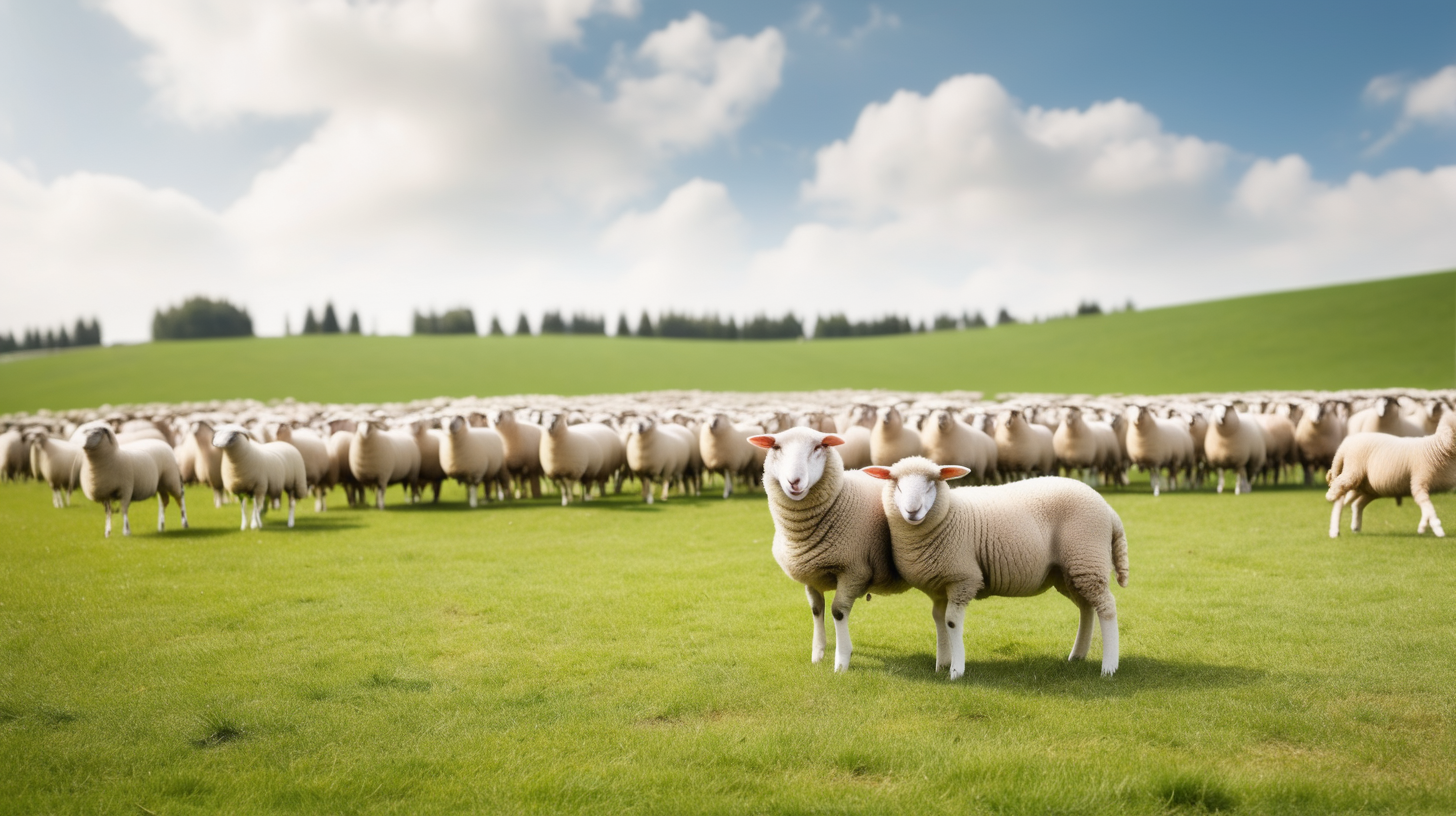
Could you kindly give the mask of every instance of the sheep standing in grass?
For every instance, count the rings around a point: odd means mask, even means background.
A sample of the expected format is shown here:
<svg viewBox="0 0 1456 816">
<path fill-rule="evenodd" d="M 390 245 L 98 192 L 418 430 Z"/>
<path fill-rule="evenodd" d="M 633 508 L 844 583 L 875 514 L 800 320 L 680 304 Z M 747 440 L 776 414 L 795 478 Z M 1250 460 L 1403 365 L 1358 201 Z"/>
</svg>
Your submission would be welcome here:
<svg viewBox="0 0 1456 816">
<path fill-rule="evenodd" d="M 1381 433 L 1352 434 L 1342 442 L 1327 473 L 1328 489 L 1326 499 L 1334 503 L 1329 533 L 1331 538 L 1338 537 L 1343 505 L 1351 505 L 1351 531 L 1361 530 L 1364 507 L 1377 498 L 1411 496 L 1422 510 L 1417 532 L 1424 533 L 1428 527 L 1439 537 L 1444 537 L 1444 531 L 1430 498 L 1430 493 L 1448 491 L 1456 487 L 1456 417 L 1447 416 L 1433 435 L 1417 438 L 1398 437 Z"/>
<path fill-rule="evenodd" d="M 291 444 L 281 441 L 257 443 L 250 431 L 240 425 L 228 424 L 218 427 L 211 444 L 223 451 L 222 473 L 227 489 L 240 498 L 241 529 L 262 529 L 262 513 L 270 502 L 288 496 L 288 528 L 294 527 L 297 501 L 308 494 L 306 467 L 302 454 Z M 247 500 L 250 496 L 253 500 L 251 518 L 248 512 Z"/>
<path fill-rule="evenodd" d="M 675 480 L 682 480 L 690 461 L 690 439 L 675 431 L 682 426 L 658 422 L 651 417 L 638 417 L 628 422 L 625 449 L 627 466 L 640 481 L 644 502 L 653 504 L 653 482 L 661 483 L 661 499 L 667 502 L 670 484 Z"/>
<path fill-rule="evenodd" d="M 733 493 L 735 477 L 747 477 L 749 471 L 753 469 L 757 461 L 753 446 L 747 440 L 751 433 L 734 425 L 726 414 L 716 412 L 700 429 L 699 443 L 705 471 L 722 473 L 724 477 L 724 499 L 729 498 Z"/>
<path fill-rule="evenodd" d="M 615 492 L 620 493 L 622 484 L 626 474 L 626 454 L 622 439 L 612 428 L 600 422 L 587 422 L 573 427 L 582 432 L 591 435 L 596 441 L 601 452 L 601 463 L 588 478 L 588 482 L 597 486 L 599 496 L 605 497 L 607 484 L 615 480 Z"/>
<path fill-rule="evenodd" d="M 102 422 L 82 425 L 75 435 L 81 439 L 82 459 L 80 470 L 80 482 L 84 494 L 89 499 L 103 504 L 106 512 L 105 535 L 109 537 L 111 530 L 112 501 L 119 503 L 123 521 L 122 535 L 130 536 L 129 509 L 132 502 L 158 496 L 158 531 L 165 530 L 165 513 L 169 498 L 176 498 L 179 504 L 182 528 L 188 528 L 184 489 L 172 450 L 165 442 L 154 439 L 144 439 L 122 445 L 110 426 Z"/>
<path fill-rule="evenodd" d="M 1066 470 L 1068 474 L 1080 470 L 1084 482 L 1095 484 L 1096 472 L 1103 469 L 1112 453 L 1108 445 L 1115 447 L 1116 443 L 1109 426 L 1105 436 L 1084 419 L 1081 409 L 1072 405 L 1064 411 L 1061 421 L 1053 436 L 1053 445 L 1058 465 Z M 931 455 L 932 461 L 961 463 L 955 460 Z"/>
<path fill-rule="evenodd" d="M 326 512 L 327 494 L 338 481 L 337 462 L 330 457 L 327 442 L 310 429 L 293 427 L 285 423 L 281 423 L 274 428 L 273 435 L 276 441 L 289 444 L 298 450 L 304 462 L 306 480 L 310 491 L 315 495 L 315 512 Z"/>
<path fill-rule="evenodd" d="M 407 429 L 414 439 L 419 451 L 420 465 L 415 484 L 413 500 L 417 501 L 422 497 L 425 484 L 432 487 L 432 503 L 438 503 L 442 484 L 448 475 L 442 464 L 440 452 L 444 435 L 433 426 L 433 421 L 420 419 L 411 422 Z"/>
<path fill-rule="evenodd" d="M 954 462 L 967 467 L 978 481 L 994 478 L 997 472 L 997 450 L 995 441 L 989 436 L 961 421 L 949 410 L 941 409 L 932 412 L 922 424 L 921 437 L 923 449 L 928 456 L 938 461 Z"/>
<path fill-rule="evenodd" d="M 191 460 L 193 476 L 197 483 L 208 486 L 213 491 L 214 505 L 218 509 L 228 500 L 222 475 L 222 452 L 211 443 L 215 432 L 211 423 L 205 420 L 195 420 L 186 424 L 183 434 L 183 445 L 177 449 L 179 456 L 184 449 L 191 451 Z"/>
<path fill-rule="evenodd" d="M 1212 419 L 1205 440 L 1205 454 L 1210 468 L 1218 469 L 1217 492 L 1222 493 L 1225 485 L 1225 469 L 1232 469 L 1236 474 L 1235 495 L 1252 491 L 1250 477 L 1262 469 L 1265 459 L 1265 434 L 1256 423 L 1227 404 L 1219 403 L 1212 408 Z"/>
<path fill-rule="evenodd" d="M 1157 418 L 1147 406 L 1134 406 L 1128 410 L 1127 450 L 1131 462 L 1149 473 L 1154 496 L 1159 496 L 1163 481 L 1170 481 L 1173 488 L 1177 486 L 1176 474 L 1178 469 L 1189 465 L 1192 454 L 1191 435 L 1182 423 Z M 1162 471 L 1167 471 L 1168 480 L 1160 479 Z"/>
<path fill-rule="evenodd" d="M 908 456 L 915 456 L 921 454 L 922 448 L 920 436 L 916 430 L 906 426 L 900 412 L 893 405 L 878 409 L 875 425 L 870 438 L 870 457 L 873 464 L 888 465 Z"/>
<path fill-rule="evenodd" d="M 908 588 L 895 567 L 878 483 L 858 471 L 845 471 L 834 447 L 844 444 L 841 437 L 805 428 L 792 428 L 776 435 L 755 435 L 748 441 L 766 451 L 764 485 L 775 530 L 772 549 L 775 560 L 790 578 L 804 585 L 813 618 L 812 663 L 822 660 L 827 644 L 824 617 L 825 593 L 834 592 L 831 609 L 836 631 L 834 671 L 847 671 L 852 651 L 848 620 L 855 600 L 870 593 L 895 594 Z"/>
<path fill-rule="evenodd" d="M 503 440 L 497 432 L 488 428 L 472 427 L 464 415 L 452 415 L 444 419 L 445 434 L 439 448 L 440 463 L 446 475 L 467 486 L 469 507 L 478 507 L 477 489 L 484 484 L 487 502 L 493 498 L 492 494 L 498 492 L 497 483 L 504 471 L 505 453 Z"/>
<path fill-rule="evenodd" d="M 24 434 L 30 450 L 31 469 L 38 479 L 44 480 L 51 488 L 53 496 L 53 507 L 59 508 L 70 506 L 72 493 L 79 483 L 82 457 L 81 448 L 67 441 L 53 438 L 41 428 Z"/>
<path fill-rule="evenodd" d="M 1103 641 L 1102 675 L 1114 675 L 1120 663 L 1115 599 L 1109 590 L 1108 574 L 1115 571 L 1119 586 L 1126 586 L 1129 575 L 1125 533 L 1119 516 L 1094 489 L 1076 480 L 1051 477 L 998 486 L 949 488 L 944 481 L 965 475 L 964 467 L 940 465 L 916 456 L 889 468 L 870 467 L 864 473 L 886 481 L 880 496 L 889 525 L 894 563 L 905 580 L 931 597 L 937 633 L 936 671 L 948 667 L 951 681 L 964 675 L 964 617 L 969 602 L 990 596 L 1029 597 L 1055 587 L 1080 609 L 1080 622 L 1069 660 L 1084 660 L 1091 644 L 1093 615 L 1100 621 Z"/>
<path fill-rule="evenodd" d="M 0 457 L 4 457 L 0 464 L 0 482 L 21 480 L 30 476 L 29 453 L 20 431 L 10 430 L 0 434 Z"/>
<path fill-rule="evenodd" d="M 528 488 L 532 498 L 540 498 L 540 481 L 543 471 L 540 456 L 543 430 L 540 426 L 519 420 L 511 409 L 498 409 L 487 413 L 488 425 L 501 436 L 505 450 L 507 472 L 515 484 L 514 495 L 517 499 L 524 497 Z"/>
<path fill-rule="evenodd" d="M 1292 422 L 1286 417 L 1275 414 L 1254 414 L 1249 417 L 1259 426 L 1264 435 L 1266 455 L 1265 474 L 1272 476 L 1273 483 L 1278 484 L 1285 468 L 1294 465 L 1298 457 L 1298 450 L 1296 444 L 1296 429 Z"/>
<path fill-rule="evenodd" d="M 1054 473 L 1055 452 L 1052 432 L 1043 426 L 1029 421 L 1020 409 L 1011 409 L 995 417 L 993 437 L 997 446 L 997 461 L 1000 474 L 1004 477 L 1014 477 L 1025 478 L 1033 474 L 1048 475 Z"/>
<path fill-rule="evenodd" d="M 420 465 L 420 451 L 412 435 L 406 432 L 387 430 L 382 421 L 374 419 L 359 420 L 349 451 L 350 470 L 361 485 L 375 488 L 375 506 L 382 511 L 385 506 L 385 492 L 389 485 L 402 484 L 408 498 L 415 496 Z"/>
<path fill-rule="evenodd" d="M 1318 469 L 1329 470 L 1335 454 L 1346 435 L 1345 422 L 1333 402 L 1315 402 L 1303 411 L 1295 433 L 1298 460 L 1303 469 L 1305 486 L 1314 484 L 1314 471 Z"/>
<path fill-rule="evenodd" d="M 1379 397 L 1373 406 L 1357 412 L 1350 417 L 1347 424 L 1349 434 L 1366 433 L 1383 433 L 1401 437 L 1417 437 L 1425 435 L 1425 429 L 1408 420 L 1402 416 L 1397 400 L 1389 397 Z"/>
<path fill-rule="evenodd" d="M 541 437 L 540 460 L 544 475 L 557 485 L 561 495 L 562 507 L 571 504 L 573 487 L 580 486 L 581 501 L 589 501 L 590 483 L 597 478 L 604 461 L 603 451 L 595 434 L 568 423 L 565 413 L 551 412 L 543 417 L 544 431 Z"/>
<path fill-rule="evenodd" d="M 337 472 L 337 482 L 344 490 L 350 508 L 362 505 L 364 501 L 363 487 L 353 473 L 349 459 L 354 436 L 353 430 L 333 429 L 327 440 L 331 471 Z M 349 422 L 351 429 L 355 423 Z"/>
</svg>

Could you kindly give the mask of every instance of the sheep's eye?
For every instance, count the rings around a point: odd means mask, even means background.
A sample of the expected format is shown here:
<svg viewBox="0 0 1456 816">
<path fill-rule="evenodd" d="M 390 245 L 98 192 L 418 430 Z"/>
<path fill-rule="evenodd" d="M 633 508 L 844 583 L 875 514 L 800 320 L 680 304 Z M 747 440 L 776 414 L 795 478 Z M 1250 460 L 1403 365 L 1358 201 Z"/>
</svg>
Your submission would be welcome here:
<svg viewBox="0 0 1456 816">
<path fill-rule="evenodd" d="M 780 446 L 778 444 L 774 444 L 771 448 L 771 450 L 775 451 L 779 451 L 780 450 Z"/>
</svg>

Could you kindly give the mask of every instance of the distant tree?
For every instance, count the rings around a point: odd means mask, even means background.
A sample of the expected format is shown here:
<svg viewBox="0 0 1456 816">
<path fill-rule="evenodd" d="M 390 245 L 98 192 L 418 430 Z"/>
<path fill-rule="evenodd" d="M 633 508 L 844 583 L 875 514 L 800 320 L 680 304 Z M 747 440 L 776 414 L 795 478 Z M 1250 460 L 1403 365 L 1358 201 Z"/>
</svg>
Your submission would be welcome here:
<svg viewBox="0 0 1456 816">
<path fill-rule="evenodd" d="M 306 335 L 316 334 L 320 333 L 320 326 L 313 313 L 310 306 L 306 312 L 302 333 Z"/>
<path fill-rule="evenodd" d="M 543 313 L 540 330 L 541 334 L 565 334 L 568 328 L 559 311 Z"/>
<path fill-rule="evenodd" d="M 348 325 L 347 333 L 353 335 L 360 335 L 362 332 L 360 321 L 357 311 L 351 313 L 350 319 Z"/>
<path fill-rule="evenodd" d="M 532 332 L 526 315 L 522 312 L 519 316 L 514 334 L 517 336 L 531 336 Z"/>
<path fill-rule="evenodd" d="M 656 328 L 657 335 L 662 337 L 677 338 L 712 339 L 738 339 L 738 328 L 735 320 L 731 316 L 726 323 L 716 314 L 710 314 L 699 317 L 670 311 L 661 314 Z"/>
<path fill-rule="evenodd" d="M 1076 313 L 1077 316 L 1083 316 L 1102 315 L 1102 310 L 1099 304 L 1095 301 L 1087 300 L 1079 303 Z"/>
<path fill-rule="evenodd" d="M 963 327 L 954 315 L 946 314 L 939 314 L 934 318 L 933 327 L 934 331 L 955 330 Z"/>
<path fill-rule="evenodd" d="M 14 352 L 19 350 L 19 345 L 14 337 L 13 332 L 0 336 L 0 353 L 7 353 Z"/>
<path fill-rule="evenodd" d="M 914 331 L 914 327 L 908 317 L 901 317 L 890 315 L 867 321 L 850 321 L 842 312 L 816 318 L 815 339 L 826 338 L 868 336 L 874 336 L 907 333 Z"/>
<path fill-rule="evenodd" d="M 93 346 L 101 344 L 101 334 L 98 320 L 94 318 L 89 324 L 83 319 L 77 318 L 71 338 L 72 346 Z"/>
<path fill-rule="evenodd" d="M 457 308 L 441 314 L 433 313 L 423 314 L 417 311 L 413 315 L 413 333 L 418 335 L 427 334 L 478 334 L 472 310 L 465 308 Z"/>
<path fill-rule="evenodd" d="M 321 333 L 328 334 L 340 334 L 340 326 L 333 306 L 330 301 L 326 306 L 320 326 Z"/>
<path fill-rule="evenodd" d="M 743 339 L 753 340 L 770 339 L 797 339 L 803 337 L 803 326 L 801 321 L 790 312 L 780 319 L 773 319 L 763 314 L 758 315 L 744 322 L 740 335 Z"/>
<path fill-rule="evenodd" d="M 164 312 L 159 310 L 154 315 L 152 333 L 154 340 L 193 339 L 197 338 L 253 336 L 253 323 L 246 309 L 239 309 L 225 300 L 214 301 L 203 297 L 192 297 L 183 303 Z"/>
<path fill-rule="evenodd" d="M 615 337 L 630 337 L 631 333 L 630 326 L 625 313 L 619 314 L 619 321 L 615 333 Z"/>
<path fill-rule="evenodd" d="M 492 336 L 504 336 L 505 333 L 497 316 L 492 315 L 489 333 Z"/>
<path fill-rule="evenodd" d="M 636 333 L 637 337 L 650 337 L 655 336 L 656 332 L 650 319 L 648 313 L 644 310 L 641 315 Z"/>
<path fill-rule="evenodd" d="M 1004 325 L 1015 324 L 1019 321 L 1008 312 L 1006 308 L 1002 307 L 999 312 L 996 324 L 998 326 Z"/>
<path fill-rule="evenodd" d="M 595 316 L 577 313 L 572 316 L 570 323 L 567 328 L 569 333 L 580 335 L 605 335 L 605 317 Z"/>
<path fill-rule="evenodd" d="M 987 328 L 987 322 L 979 310 L 973 315 L 963 312 L 962 321 L 962 325 L 968 329 Z"/>
</svg>

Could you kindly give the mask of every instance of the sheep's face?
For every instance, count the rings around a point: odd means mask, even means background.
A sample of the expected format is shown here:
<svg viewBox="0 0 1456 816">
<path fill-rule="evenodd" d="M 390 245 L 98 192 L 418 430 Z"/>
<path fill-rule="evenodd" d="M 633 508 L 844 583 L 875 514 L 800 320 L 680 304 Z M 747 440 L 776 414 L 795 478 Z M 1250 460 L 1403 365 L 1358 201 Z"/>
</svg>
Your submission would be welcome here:
<svg viewBox="0 0 1456 816">
<path fill-rule="evenodd" d="M 1218 404 L 1213 407 L 1212 413 L 1215 424 L 1221 427 L 1226 427 L 1233 412 L 1227 404 Z"/>
<path fill-rule="evenodd" d="M 776 480 L 784 494 L 793 501 L 803 500 L 822 477 L 829 457 L 828 448 L 845 443 L 837 434 L 827 434 L 807 428 L 792 428 L 780 433 L 754 436 L 747 439 L 750 443 L 768 450 L 764 467 L 764 480 Z"/>
<path fill-rule="evenodd" d="M 211 439 L 214 447 L 225 450 L 241 444 L 245 441 L 251 439 L 251 434 L 247 429 L 236 425 L 229 425 L 218 428 Z"/>
<path fill-rule="evenodd" d="M 896 464 L 894 468 L 874 466 L 863 469 L 866 474 L 891 482 L 891 500 L 905 522 L 913 526 L 922 523 L 929 515 L 946 480 L 960 478 L 968 474 L 970 469 L 959 466 L 941 466 L 921 457 L 910 457 Z"/>
<path fill-rule="evenodd" d="M 902 422 L 901 416 L 897 409 L 892 406 L 880 408 L 877 413 L 877 423 L 892 429 L 900 426 Z"/>
<path fill-rule="evenodd" d="M 1384 418 L 1391 403 L 1391 399 L 1382 397 L 1383 398 L 1378 399 L 1375 406 L 1376 415 L 1380 417 Z"/>
<path fill-rule="evenodd" d="M 85 429 L 82 444 L 84 450 L 97 450 L 105 446 L 115 446 L 117 440 L 113 429 L 107 424 L 99 423 Z"/>
<path fill-rule="evenodd" d="M 952 427 L 953 419 L 949 411 L 939 410 L 933 414 L 933 420 L 936 427 L 943 431 L 949 430 Z"/>
<path fill-rule="evenodd" d="M 470 426 L 467 419 L 463 416 L 456 415 L 449 418 L 446 428 L 450 434 L 455 434 L 460 433 Z"/>
<path fill-rule="evenodd" d="M 542 416 L 542 424 L 548 433 L 554 433 L 567 426 L 566 417 L 564 414 L 552 412 Z"/>
<path fill-rule="evenodd" d="M 1066 424 L 1073 424 L 1080 420 L 1082 415 L 1081 409 L 1076 407 L 1070 407 L 1064 412 L 1063 419 Z"/>
</svg>

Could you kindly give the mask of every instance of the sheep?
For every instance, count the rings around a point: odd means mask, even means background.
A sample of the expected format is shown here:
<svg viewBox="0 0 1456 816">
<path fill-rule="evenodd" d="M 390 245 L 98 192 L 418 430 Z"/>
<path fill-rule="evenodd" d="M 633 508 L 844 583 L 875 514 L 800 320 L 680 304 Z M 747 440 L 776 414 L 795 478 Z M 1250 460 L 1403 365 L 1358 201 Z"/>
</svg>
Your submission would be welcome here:
<svg viewBox="0 0 1456 816">
<path fill-rule="evenodd" d="M 349 462 L 349 457 L 354 437 L 353 430 L 356 424 L 352 421 L 347 421 L 347 429 L 339 427 L 340 421 L 328 423 L 331 431 L 327 441 L 330 460 L 330 470 L 337 473 L 337 482 L 343 489 L 350 508 L 364 504 L 363 486 L 354 475 Z"/>
<path fill-rule="evenodd" d="M 699 443 L 705 472 L 722 472 L 724 479 L 724 500 L 732 496 L 735 475 L 744 475 L 757 464 L 756 448 L 747 441 L 753 434 L 734 425 L 725 413 L 715 413 L 700 429 Z"/>
<path fill-rule="evenodd" d="M 308 494 L 307 465 L 298 448 L 284 441 L 257 443 L 252 432 L 237 424 L 223 424 L 215 430 L 212 444 L 223 451 L 222 474 L 227 489 L 239 497 L 242 530 L 262 528 L 262 515 L 269 502 L 288 495 L 288 528 L 294 527 L 297 501 Z M 247 500 L 251 496 L 253 500 L 251 518 L 248 512 Z"/>
<path fill-rule="evenodd" d="M 598 422 L 587 422 L 574 426 L 577 430 L 592 435 L 598 444 L 602 458 L 600 463 L 588 480 L 597 485 L 599 495 L 604 497 L 607 483 L 616 477 L 615 492 L 620 493 L 622 484 L 626 474 L 626 453 L 622 438 L 608 425 Z"/>
<path fill-rule="evenodd" d="M 1266 454 L 1266 473 L 1271 473 L 1275 484 L 1279 482 L 1284 469 L 1297 461 L 1296 428 L 1288 418 L 1275 414 L 1255 414 L 1250 416 L 1257 424 L 1264 434 Z"/>
<path fill-rule="evenodd" d="M 31 476 L 28 450 L 21 433 L 16 430 L 9 430 L 0 434 L 0 456 L 3 456 L 3 462 L 0 462 L 0 482 L 27 479 Z"/>
<path fill-rule="evenodd" d="M 331 459 L 327 442 L 308 428 L 295 428 L 285 423 L 279 423 L 272 431 L 276 441 L 290 444 L 298 450 L 304 462 L 306 479 L 310 491 L 315 495 L 315 512 L 326 512 L 327 494 L 338 481 L 337 460 Z"/>
<path fill-rule="evenodd" d="M 871 463 L 879 465 L 889 465 L 906 457 L 920 455 L 922 448 L 920 436 L 915 430 L 906 426 L 900 412 L 893 405 L 878 409 L 876 420 L 870 439 Z"/>
<path fill-rule="evenodd" d="M 1402 416 L 1414 426 L 1421 429 L 1424 435 L 1432 435 L 1439 427 L 1441 418 L 1448 410 L 1446 404 L 1439 399 L 1429 399 L 1421 401 L 1412 400 L 1410 406 L 1402 411 Z"/>
<path fill-rule="evenodd" d="M 953 462 L 967 467 L 978 481 L 984 482 L 988 477 L 994 477 L 998 468 L 996 443 L 991 437 L 959 420 L 950 410 L 939 409 L 932 412 L 923 423 L 920 435 L 924 452 L 934 460 Z"/>
<path fill-rule="evenodd" d="M 666 423 L 660 424 L 651 417 L 637 417 L 628 424 L 625 450 L 627 466 L 640 481 L 644 501 L 649 504 L 654 502 L 652 482 L 661 482 L 661 499 L 666 502 L 670 485 L 673 480 L 681 480 L 690 460 L 689 440 L 670 429 L 682 427 Z"/>
<path fill-rule="evenodd" d="M 1069 473 L 1081 469 L 1084 482 L 1093 483 L 1093 471 L 1102 468 L 1108 454 L 1107 440 L 1101 437 L 1084 419 L 1080 408 L 1071 405 L 1063 414 L 1061 422 L 1053 435 L 1053 447 L 1058 465 Z M 927 458 L 939 462 L 956 462 L 956 460 L 938 456 L 932 454 Z"/>
<path fill-rule="evenodd" d="M 836 632 L 834 671 L 848 671 L 852 650 L 848 621 L 856 598 L 874 593 L 897 594 L 909 588 L 896 569 L 890 549 L 890 538 L 877 483 L 860 471 L 846 471 L 835 449 L 844 443 L 842 437 L 806 428 L 793 428 L 778 434 L 751 436 L 748 442 L 766 451 L 764 486 L 775 528 L 772 555 L 788 577 L 804 585 L 813 621 L 811 662 L 818 663 L 825 653 L 824 592 L 834 592 L 831 608 Z"/>
<path fill-rule="evenodd" d="M 484 484 L 487 502 L 492 498 L 491 486 L 495 485 L 504 470 L 506 460 L 504 443 L 500 434 L 491 429 L 471 427 L 467 417 L 458 414 L 447 417 L 444 421 L 445 433 L 439 447 L 439 460 L 445 475 L 467 485 L 468 502 L 471 509 L 478 506 L 477 489 Z"/>
<path fill-rule="evenodd" d="M 540 455 L 543 431 L 540 426 L 518 420 L 511 409 L 499 409 L 486 413 L 490 427 L 500 435 L 503 441 L 506 459 L 505 466 L 510 477 L 515 483 L 514 497 L 520 498 L 524 497 L 528 484 L 531 498 L 540 498 L 540 478 L 543 471 Z"/>
<path fill-rule="evenodd" d="M 1149 473 L 1154 496 L 1160 496 L 1161 471 L 1165 469 L 1174 489 L 1177 485 L 1176 470 L 1191 465 L 1192 449 L 1191 435 L 1182 423 L 1157 418 L 1145 404 L 1128 408 L 1127 451 L 1131 462 Z"/>
<path fill-rule="evenodd" d="M 170 446 L 160 440 L 148 439 L 122 444 L 110 426 L 103 422 L 85 424 L 76 432 L 81 440 L 82 458 L 79 478 L 84 495 L 89 499 L 103 504 L 106 514 L 104 536 L 109 537 L 112 526 L 112 501 L 119 502 L 122 519 L 122 536 L 130 536 L 129 507 L 132 502 L 158 496 L 158 531 L 165 530 L 165 512 L 170 497 L 178 500 L 183 530 L 189 526 L 185 503 L 185 489 Z"/>
<path fill-rule="evenodd" d="M 1212 421 L 1205 439 L 1205 454 L 1210 468 L 1216 468 L 1218 472 L 1217 492 L 1222 493 L 1225 485 L 1225 469 L 1233 469 L 1237 476 L 1235 495 L 1252 491 L 1250 477 L 1262 469 L 1266 456 L 1265 435 L 1261 428 L 1246 415 L 1242 415 L 1228 403 L 1218 403 L 1212 409 Z"/>
<path fill-rule="evenodd" d="M 1093 614 L 1100 620 L 1103 644 L 1101 673 L 1113 676 L 1120 663 L 1115 599 L 1109 590 L 1108 573 L 1115 571 L 1119 586 L 1128 585 L 1127 539 L 1120 517 L 1094 489 L 1076 480 L 1049 476 L 1000 486 L 949 488 L 943 482 L 965 475 L 965 467 L 940 465 L 921 457 L 912 457 L 890 468 L 870 467 L 864 473 L 886 481 L 881 493 L 896 567 L 909 584 L 930 596 L 937 633 L 936 671 L 947 666 L 951 681 L 964 675 L 964 617 L 969 601 L 990 596 L 1031 597 L 1054 587 L 1080 608 L 1080 622 L 1069 660 L 1084 660 L 1091 642 Z"/>
<path fill-rule="evenodd" d="M 871 449 L 871 430 L 859 425 L 852 425 L 838 434 L 845 442 L 840 453 L 841 459 L 846 469 L 859 469 L 872 464 Z"/>
<path fill-rule="evenodd" d="M 412 436 L 419 450 L 420 464 L 413 492 L 413 500 L 417 501 L 422 497 L 424 485 L 429 484 L 433 489 L 432 503 L 438 503 L 442 484 L 448 475 L 442 465 L 440 454 L 443 434 L 432 427 L 433 423 L 426 420 L 415 420 L 406 427 Z"/>
<path fill-rule="evenodd" d="M 1348 419 L 1347 427 L 1350 436 L 1359 433 L 1383 433 L 1401 437 L 1418 437 L 1426 435 L 1424 428 L 1404 418 L 1401 414 L 1397 401 L 1389 397 L 1379 397 L 1373 406 L 1357 412 Z"/>
<path fill-rule="evenodd" d="M 551 412 L 543 417 L 544 431 L 541 437 L 540 461 L 544 475 L 555 482 L 560 490 L 562 507 L 571 504 L 573 485 L 580 485 L 582 502 L 589 500 L 589 483 L 597 478 L 604 461 L 603 450 L 596 434 L 581 427 L 569 425 L 565 413 Z"/>
<path fill-rule="evenodd" d="M 407 497 L 412 497 L 416 489 L 420 467 L 420 451 L 413 436 L 405 432 L 387 430 L 382 421 L 375 419 L 359 420 L 349 451 L 350 470 L 362 486 L 372 486 L 375 490 L 375 506 L 382 511 L 385 507 L 385 491 L 388 486 L 399 483 L 403 484 Z"/>
<path fill-rule="evenodd" d="M 1346 436 L 1345 422 L 1332 402 L 1314 402 L 1302 412 L 1295 434 L 1298 461 L 1303 469 L 1305 486 L 1314 484 L 1313 473 L 1316 468 L 1328 471 L 1340 444 Z"/>
<path fill-rule="evenodd" d="M 1325 499 L 1333 503 L 1329 534 L 1332 539 L 1338 537 L 1343 505 L 1350 504 L 1352 509 L 1351 530 L 1357 532 L 1361 529 L 1363 508 L 1376 498 L 1411 496 L 1422 510 L 1417 533 L 1422 534 L 1430 527 L 1438 537 L 1444 537 L 1444 531 L 1429 494 L 1456 489 L 1456 417 L 1446 416 L 1434 435 L 1417 438 L 1405 438 L 1379 433 L 1350 434 L 1341 444 L 1326 475 L 1329 486 Z"/>
<path fill-rule="evenodd" d="M 993 437 L 997 446 L 997 460 L 999 472 L 1003 477 L 1016 476 L 1025 477 L 1030 474 L 1051 475 L 1054 471 L 1055 453 L 1051 431 L 1041 425 L 1028 421 L 1020 409 L 1011 409 L 995 417 Z"/>
<path fill-rule="evenodd" d="M 1209 424 L 1206 418 L 1201 411 L 1195 409 L 1185 417 L 1193 448 L 1193 469 L 1196 487 L 1202 488 L 1206 476 L 1208 465 L 1205 449 L 1205 445 Z"/>
<path fill-rule="evenodd" d="M 51 487 L 54 508 L 70 507 L 72 493 L 79 483 L 82 454 L 80 447 L 67 441 L 53 438 L 42 429 L 37 429 L 23 434 L 29 446 L 31 471 Z"/>
</svg>

